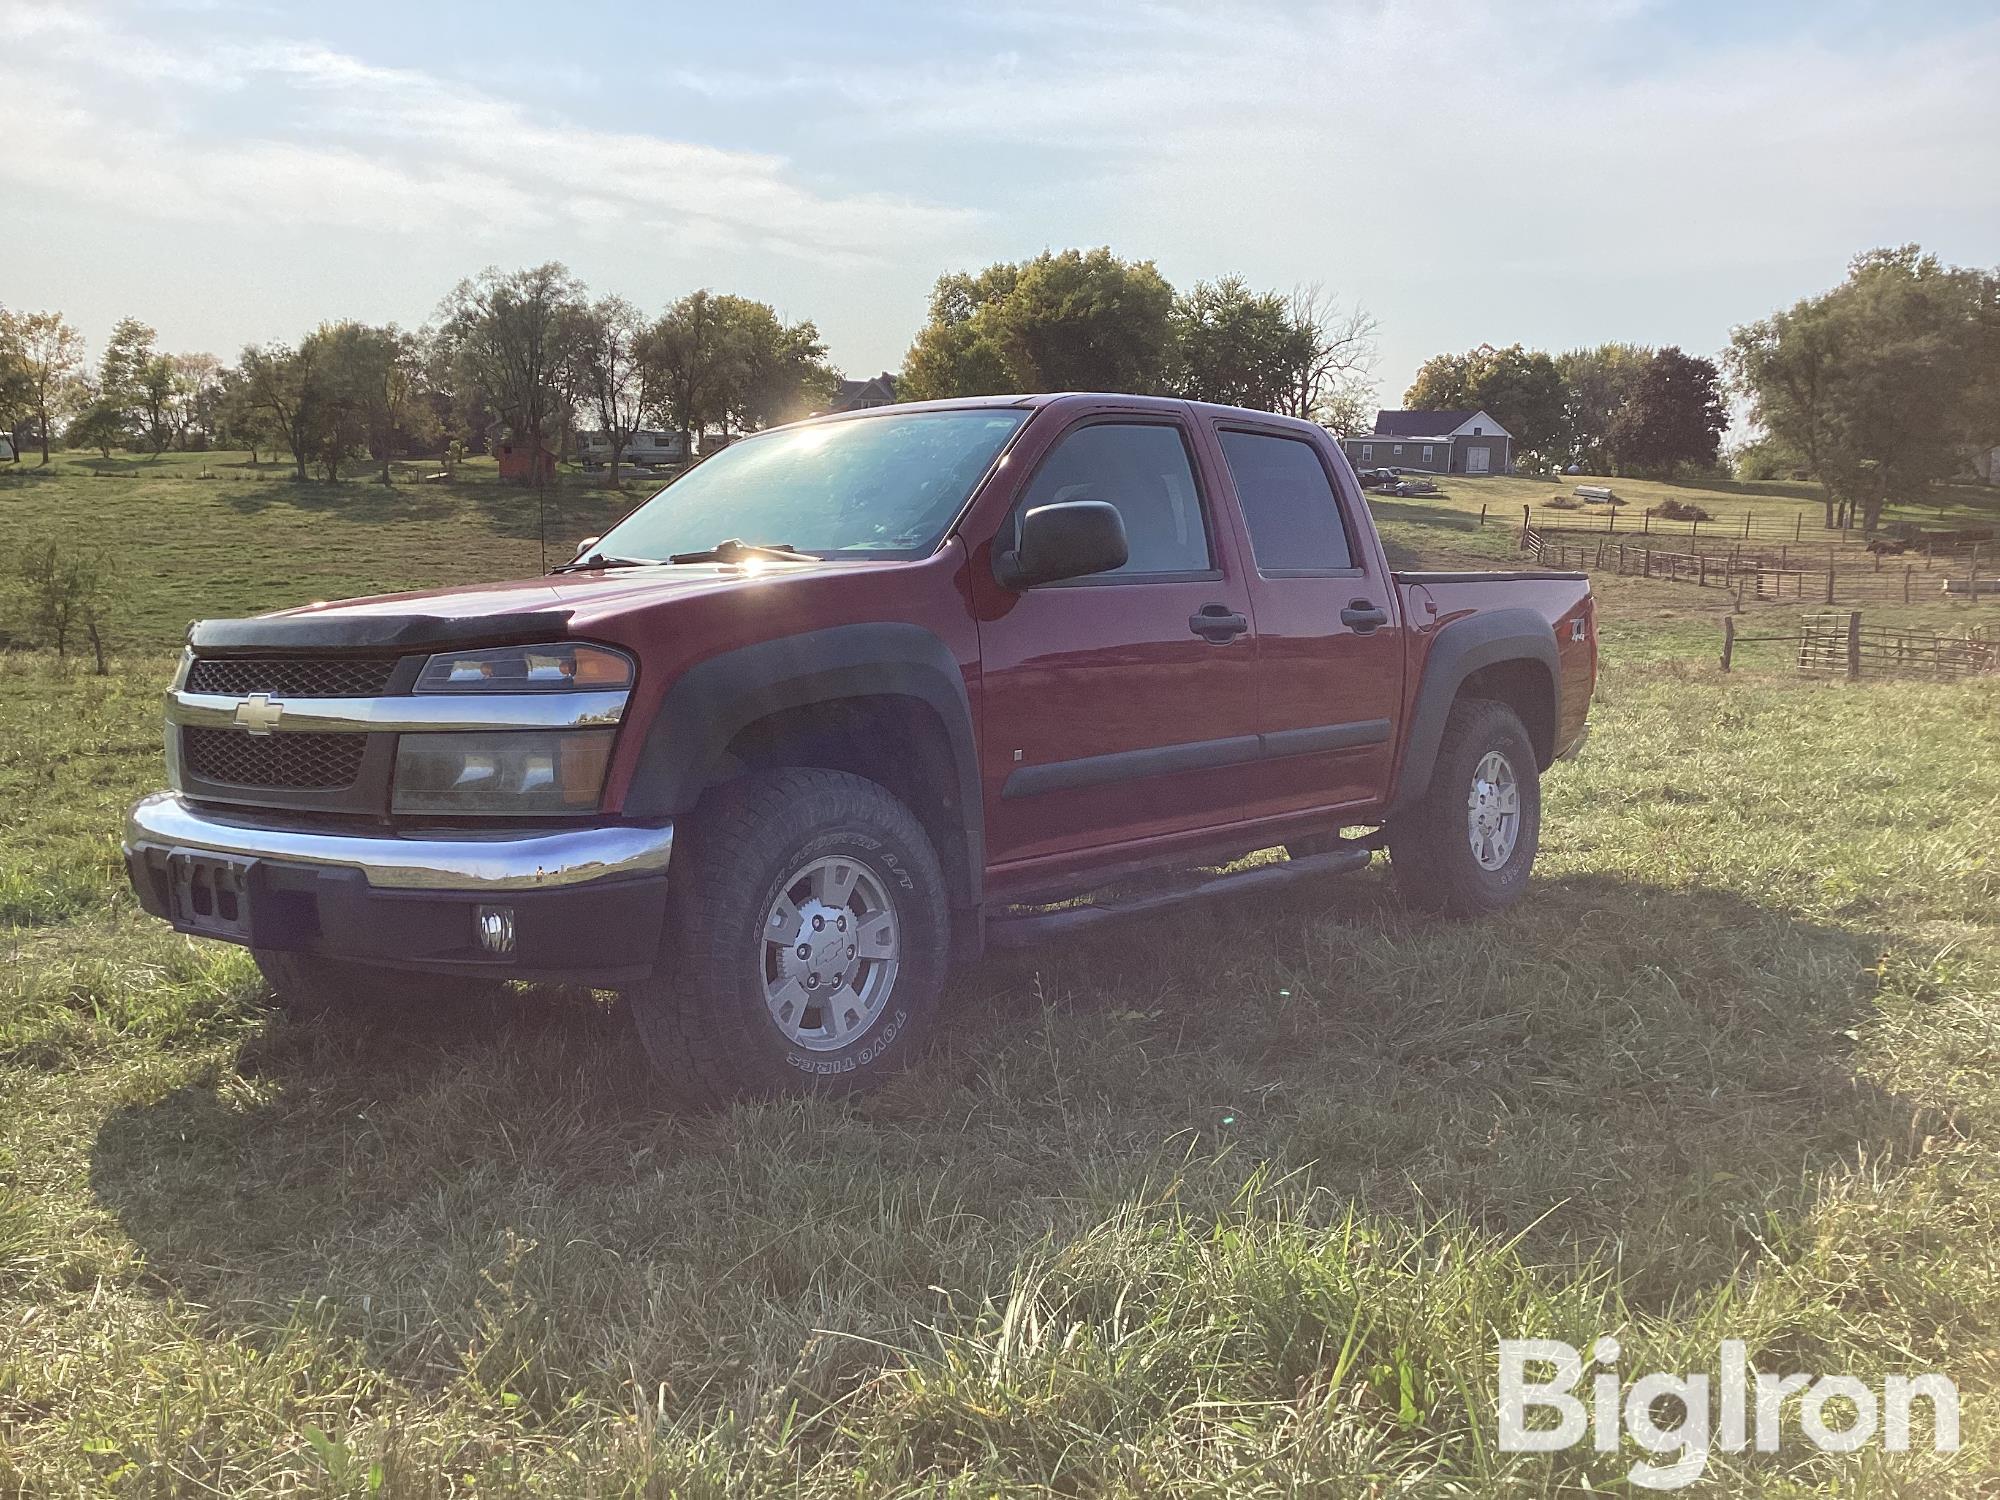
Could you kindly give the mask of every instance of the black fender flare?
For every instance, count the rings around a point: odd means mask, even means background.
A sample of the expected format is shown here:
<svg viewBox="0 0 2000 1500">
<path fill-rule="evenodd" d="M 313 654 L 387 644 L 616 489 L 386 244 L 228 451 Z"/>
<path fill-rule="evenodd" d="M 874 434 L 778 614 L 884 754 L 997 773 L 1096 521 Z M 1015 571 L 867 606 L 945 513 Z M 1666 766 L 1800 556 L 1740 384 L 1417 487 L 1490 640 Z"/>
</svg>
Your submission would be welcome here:
<svg viewBox="0 0 2000 1500">
<path fill-rule="evenodd" d="M 1428 790 L 1449 711 L 1465 681 L 1482 668 L 1513 660 L 1538 663 L 1547 671 L 1556 726 L 1561 724 L 1561 675 L 1554 629 L 1540 614 L 1526 607 L 1508 607 L 1476 613 L 1442 627 L 1426 658 L 1413 709 L 1396 789 L 1384 814 L 1385 820 L 1409 809 Z"/>
<path fill-rule="evenodd" d="M 975 908 L 981 899 L 984 861 L 983 808 L 972 714 L 963 674 L 945 643 L 934 632 L 913 623 L 874 622 L 828 627 L 724 651 L 690 666 L 668 689 L 646 734 L 624 807 L 627 816 L 644 819 L 682 816 L 691 811 L 723 762 L 729 745 L 745 727 L 776 712 L 860 697 L 898 696 L 919 700 L 937 716 L 948 742 L 956 781 L 957 822 L 964 842 L 965 870 L 946 869 L 955 905 Z"/>
</svg>

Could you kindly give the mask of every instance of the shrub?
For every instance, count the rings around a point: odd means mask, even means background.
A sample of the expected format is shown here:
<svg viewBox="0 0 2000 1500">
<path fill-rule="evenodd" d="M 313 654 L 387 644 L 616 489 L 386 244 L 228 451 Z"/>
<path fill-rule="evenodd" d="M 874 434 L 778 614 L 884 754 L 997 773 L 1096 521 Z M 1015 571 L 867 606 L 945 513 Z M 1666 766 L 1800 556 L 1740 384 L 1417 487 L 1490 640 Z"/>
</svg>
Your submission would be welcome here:
<svg viewBox="0 0 2000 1500">
<path fill-rule="evenodd" d="M 103 630 L 109 590 L 100 557 L 66 550 L 55 540 L 26 549 L 18 568 L 21 607 L 28 636 L 38 644 L 54 645 L 59 658 L 66 659 L 68 642 L 81 630 L 92 647 L 97 675 L 107 674 Z"/>
<path fill-rule="evenodd" d="M 1670 498 L 1658 505 L 1648 508 L 1647 514 L 1663 519 L 1695 522 L 1712 520 L 1712 516 L 1702 507 Z"/>
</svg>

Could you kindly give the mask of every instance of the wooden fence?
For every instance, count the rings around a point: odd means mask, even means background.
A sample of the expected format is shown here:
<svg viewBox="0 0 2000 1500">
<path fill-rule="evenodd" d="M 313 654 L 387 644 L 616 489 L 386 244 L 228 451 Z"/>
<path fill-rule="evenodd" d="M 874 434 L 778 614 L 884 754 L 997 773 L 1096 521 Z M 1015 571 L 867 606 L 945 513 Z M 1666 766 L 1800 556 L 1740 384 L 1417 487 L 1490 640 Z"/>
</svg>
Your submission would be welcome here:
<svg viewBox="0 0 2000 1500">
<path fill-rule="evenodd" d="M 1958 636 L 1918 627 L 1865 624 L 1861 611 L 1817 613 L 1803 617 L 1796 631 L 1750 636 L 1738 632 L 1734 616 L 1724 616 L 1720 664 L 1725 672 L 1732 670 L 1739 649 L 1747 645 L 1783 645 L 1801 675 L 1839 675 L 1851 680 L 1873 677 L 1944 681 L 2000 672 L 2000 633 L 1981 626 Z"/>
</svg>

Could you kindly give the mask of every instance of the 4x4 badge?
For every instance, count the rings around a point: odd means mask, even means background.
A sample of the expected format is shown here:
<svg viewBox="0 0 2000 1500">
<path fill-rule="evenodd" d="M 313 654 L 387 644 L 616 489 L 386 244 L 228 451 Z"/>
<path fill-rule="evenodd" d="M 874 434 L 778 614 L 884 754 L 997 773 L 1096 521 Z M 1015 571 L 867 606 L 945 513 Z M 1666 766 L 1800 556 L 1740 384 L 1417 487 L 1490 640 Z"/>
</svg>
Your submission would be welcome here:
<svg viewBox="0 0 2000 1500">
<path fill-rule="evenodd" d="M 283 715 L 282 703 L 273 702 L 266 694 L 254 694 L 239 702 L 234 712 L 234 721 L 237 726 L 247 730 L 253 735 L 269 735 L 275 730 Z"/>
</svg>

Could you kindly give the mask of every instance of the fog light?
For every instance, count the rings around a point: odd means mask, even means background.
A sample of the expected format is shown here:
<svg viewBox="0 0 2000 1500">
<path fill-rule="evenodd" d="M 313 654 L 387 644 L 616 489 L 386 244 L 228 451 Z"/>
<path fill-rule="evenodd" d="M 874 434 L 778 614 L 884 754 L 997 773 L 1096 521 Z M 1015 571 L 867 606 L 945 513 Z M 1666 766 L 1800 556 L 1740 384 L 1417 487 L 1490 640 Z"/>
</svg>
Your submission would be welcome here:
<svg viewBox="0 0 2000 1500">
<path fill-rule="evenodd" d="M 514 911 L 511 906 L 482 906 L 475 908 L 475 924 L 481 948 L 488 953 L 498 956 L 511 956 L 515 942 Z"/>
</svg>

